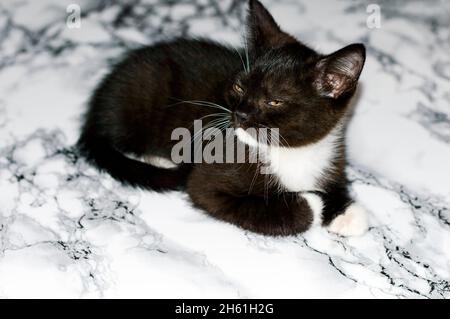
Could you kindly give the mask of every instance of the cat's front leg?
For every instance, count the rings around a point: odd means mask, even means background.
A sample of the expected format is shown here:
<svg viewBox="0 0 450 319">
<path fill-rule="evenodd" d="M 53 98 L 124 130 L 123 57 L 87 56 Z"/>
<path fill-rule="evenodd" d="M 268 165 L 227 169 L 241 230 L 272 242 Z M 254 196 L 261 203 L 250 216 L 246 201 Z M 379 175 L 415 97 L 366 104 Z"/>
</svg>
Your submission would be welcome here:
<svg viewBox="0 0 450 319">
<path fill-rule="evenodd" d="M 364 234 L 368 228 L 368 213 L 362 206 L 354 202 L 354 201 L 349 195 L 345 185 L 339 186 L 335 186 L 328 191 L 320 194 L 323 201 L 323 225 L 331 232 L 343 236 L 359 236 Z"/>
<path fill-rule="evenodd" d="M 250 231 L 266 235 L 279 236 L 285 236 L 298 234 L 307 230 L 318 221 L 317 216 L 320 216 L 321 208 L 321 204 L 320 199 L 316 198 L 312 195 L 305 198 L 298 193 L 280 193 L 264 195 L 249 194 L 240 190 L 227 187 L 217 187 L 218 183 L 215 185 L 209 184 L 207 180 L 203 179 L 196 179 L 191 176 L 188 185 L 187 190 L 195 206 L 200 208 L 215 218 L 228 222 Z"/>
<path fill-rule="evenodd" d="M 250 231 L 266 235 L 277 236 L 286 236 L 298 234 L 304 232 L 309 229 L 314 222 L 314 215 L 308 204 L 302 197 L 295 193 L 288 193 L 273 195 L 268 197 L 251 195 L 233 195 L 228 193 L 216 192 L 205 198 L 194 197 L 193 201 L 198 207 L 203 208 L 206 212 L 214 217 L 228 222 Z"/>
</svg>

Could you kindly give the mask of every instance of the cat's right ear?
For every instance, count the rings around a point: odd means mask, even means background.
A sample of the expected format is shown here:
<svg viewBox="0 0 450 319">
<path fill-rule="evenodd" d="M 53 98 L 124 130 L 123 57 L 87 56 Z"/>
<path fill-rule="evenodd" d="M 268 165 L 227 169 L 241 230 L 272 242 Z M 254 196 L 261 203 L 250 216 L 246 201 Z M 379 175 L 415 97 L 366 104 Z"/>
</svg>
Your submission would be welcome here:
<svg viewBox="0 0 450 319">
<path fill-rule="evenodd" d="M 335 99 L 340 97 L 346 93 L 354 90 L 356 86 L 365 62 L 366 52 L 363 44 L 352 44 L 345 47 L 319 60 L 316 67 L 316 77 L 314 84 L 319 94 L 323 96 L 330 97 Z"/>
<path fill-rule="evenodd" d="M 272 16 L 259 0 L 249 0 L 249 9 L 247 19 L 247 40 L 248 48 L 252 56 L 256 57 L 271 48 L 279 46 L 283 44 L 296 41 L 293 37 L 282 31 Z"/>
</svg>

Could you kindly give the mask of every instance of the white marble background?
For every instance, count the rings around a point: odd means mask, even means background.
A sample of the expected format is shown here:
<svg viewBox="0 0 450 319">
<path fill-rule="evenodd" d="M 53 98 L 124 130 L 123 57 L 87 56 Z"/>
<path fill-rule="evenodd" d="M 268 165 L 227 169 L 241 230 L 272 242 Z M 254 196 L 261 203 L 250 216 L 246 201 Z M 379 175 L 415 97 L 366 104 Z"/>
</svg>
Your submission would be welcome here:
<svg viewBox="0 0 450 319">
<path fill-rule="evenodd" d="M 161 195 L 122 187 L 105 175 L 97 173 L 74 154 L 72 146 L 77 138 L 81 115 L 90 92 L 111 63 L 126 49 L 180 34 L 202 35 L 239 45 L 242 30 L 243 7 L 240 1 L 219 0 L 179 1 L 149 0 L 118 1 L 56 0 L 3 0 L 0 4 L 0 298 L 27 297 L 263 297 L 450 298 L 450 5 L 449 1 L 328 1 L 263 0 L 284 28 L 305 42 L 326 53 L 352 42 L 364 42 L 369 50 L 355 115 L 348 130 L 349 172 L 355 197 L 371 211 L 370 230 L 364 237 L 345 239 L 329 234 L 324 229 L 314 229 L 303 236 L 276 238 L 259 236 L 215 220 L 192 208 L 182 193 Z M 82 9 L 81 29 L 66 28 L 66 5 L 76 2 Z M 368 29 L 366 7 L 371 2 L 376 2 L 381 8 L 381 29 Z"/>
</svg>

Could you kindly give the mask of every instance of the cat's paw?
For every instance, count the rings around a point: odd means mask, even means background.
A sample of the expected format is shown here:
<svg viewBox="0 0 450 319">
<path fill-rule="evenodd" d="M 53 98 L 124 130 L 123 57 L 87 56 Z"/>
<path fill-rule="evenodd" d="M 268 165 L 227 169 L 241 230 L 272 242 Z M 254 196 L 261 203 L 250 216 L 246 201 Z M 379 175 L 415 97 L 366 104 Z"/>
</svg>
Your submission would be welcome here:
<svg viewBox="0 0 450 319">
<path fill-rule="evenodd" d="M 353 203 L 345 209 L 345 212 L 337 216 L 330 224 L 327 228 L 329 231 L 337 234 L 343 236 L 361 236 L 367 231 L 368 227 L 368 215 L 366 210 L 362 207 L 357 204 Z"/>
</svg>

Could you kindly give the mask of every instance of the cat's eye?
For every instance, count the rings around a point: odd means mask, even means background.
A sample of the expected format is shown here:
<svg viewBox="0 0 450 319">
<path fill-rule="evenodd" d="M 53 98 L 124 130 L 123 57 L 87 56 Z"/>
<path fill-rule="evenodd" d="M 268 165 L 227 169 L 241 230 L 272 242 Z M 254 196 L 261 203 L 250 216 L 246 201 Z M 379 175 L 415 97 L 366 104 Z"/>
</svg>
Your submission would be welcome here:
<svg viewBox="0 0 450 319">
<path fill-rule="evenodd" d="M 234 84 L 233 87 L 234 91 L 235 91 L 240 94 L 242 94 L 244 92 L 243 88 L 239 85 L 238 84 Z"/>
<path fill-rule="evenodd" d="M 268 101 L 267 104 L 271 106 L 276 107 L 281 106 L 283 103 L 283 101 L 277 100 L 270 100 L 272 101 Z"/>
</svg>

